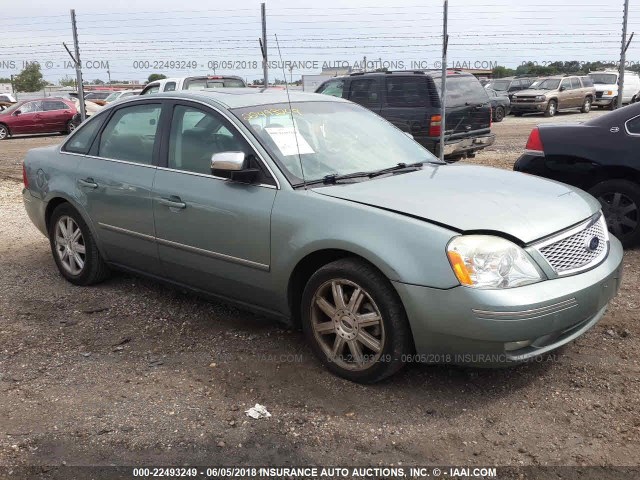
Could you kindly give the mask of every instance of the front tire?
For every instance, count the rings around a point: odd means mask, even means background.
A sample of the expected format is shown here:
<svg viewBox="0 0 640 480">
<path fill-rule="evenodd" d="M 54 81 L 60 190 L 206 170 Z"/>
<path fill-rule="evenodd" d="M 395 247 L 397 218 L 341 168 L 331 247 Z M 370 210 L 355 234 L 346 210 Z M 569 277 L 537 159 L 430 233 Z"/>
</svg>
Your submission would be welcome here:
<svg viewBox="0 0 640 480">
<path fill-rule="evenodd" d="M 610 111 L 616 110 L 618 107 L 618 100 L 617 98 L 618 97 L 614 98 L 608 107 Z"/>
<path fill-rule="evenodd" d="M 79 213 L 69 203 L 63 203 L 54 210 L 49 223 L 49 239 L 54 260 L 61 274 L 70 282 L 76 285 L 86 286 L 98 283 L 107 278 L 109 274 L 108 268 L 101 256 L 92 233 Z"/>
<path fill-rule="evenodd" d="M 72 119 L 67 122 L 66 131 L 67 132 L 65 133 L 70 134 L 75 130 L 76 126 Z"/>
<path fill-rule="evenodd" d="M 4 140 L 8 138 L 11 135 L 7 126 L 3 124 L 0 124 L 0 140 Z"/>
<path fill-rule="evenodd" d="M 302 296 L 302 323 L 304 334 L 314 353 L 327 368 L 337 375 L 352 381 L 362 383 L 375 383 L 395 373 L 402 368 L 405 362 L 404 356 L 412 351 L 412 340 L 409 326 L 403 306 L 396 292 L 388 279 L 368 263 L 355 258 L 345 258 L 331 263 L 321 268 L 309 279 Z"/>
<path fill-rule="evenodd" d="M 550 100 L 544 113 L 545 118 L 546 117 L 554 117 L 557 112 L 557 104 L 556 100 Z"/>
<path fill-rule="evenodd" d="M 601 204 L 603 212 L 607 221 L 607 225 L 610 232 L 620 240 L 624 247 L 631 247 L 640 243 L 640 185 L 630 181 L 617 179 L 615 180 L 610 180 L 599 183 L 589 190 L 589 193 L 596 197 Z"/>
</svg>

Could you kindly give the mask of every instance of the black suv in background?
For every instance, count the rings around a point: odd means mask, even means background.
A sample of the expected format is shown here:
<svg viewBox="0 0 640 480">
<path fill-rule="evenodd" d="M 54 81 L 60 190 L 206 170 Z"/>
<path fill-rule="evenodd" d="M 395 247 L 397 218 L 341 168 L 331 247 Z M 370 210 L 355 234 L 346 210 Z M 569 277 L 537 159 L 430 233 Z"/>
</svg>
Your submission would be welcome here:
<svg viewBox="0 0 640 480">
<path fill-rule="evenodd" d="M 341 97 L 359 104 L 377 113 L 405 132 L 410 133 L 416 141 L 436 155 L 439 155 L 441 120 L 441 103 L 440 99 L 441 71 L 392 71 L 388 72 L 358 73 L 328 80 L 315 89 L 317 93 Z M 445 132 L 446 136 L 444 152 L 448 161 L 454 161 L 464 157 L 473 157 L 476 152 L 494 143 L 495 135 L 490 132 L 492 114 L 490 100 L 485 89 L 473 75 L 456 71 L 449 71 L 447 75 L 446 124 Z"/>
</svg>

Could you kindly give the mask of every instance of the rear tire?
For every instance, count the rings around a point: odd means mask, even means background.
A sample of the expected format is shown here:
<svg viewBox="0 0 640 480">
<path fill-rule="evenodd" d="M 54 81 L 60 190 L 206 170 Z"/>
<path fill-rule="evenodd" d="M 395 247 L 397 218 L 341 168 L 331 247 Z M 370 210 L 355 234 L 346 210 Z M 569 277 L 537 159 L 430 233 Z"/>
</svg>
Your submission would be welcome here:
<svg viewBox="0 0 640 480">
<path fill-rule="evenodd" d="M 498 106 L 495 111 L 494 114 L 494 121 L 498 123 L 500 122 L 504 119 L 505 115 L 505 111 L 504 107 Z"/>
<path fill-rule="evenodd" d="M 49 239 L 54 260 L 62 276 L 70 282 L 76 285 L 85 286 L 98 283 L 106 279 L 110 272 L 99 251 L 92 233 L 80 214 L 68 203 L 64 203 L 55 208 L 49 223 Z"/>
<path fill-rule="evenodd" d="M 640 185 L 627 180 L 615 179 L 599 183 L 589 190 L 589 193 L 598 199 L 602 206 L 609 231 L 619 239 L 625 248 L 640 244 Z"/>
<path fill-rule="evenodd" d="M 303 292 L 301 308 L 303 332 L 314 353 L 328 370 L 339 376 L 358 383 L 374 383 L 394 374 L 404 366 L 406 354 L 411 353 L 413 344 L 410 329 L 404 308 L 396 292 L 388 279 L 372 266 L 362 260 L 354 258 L 344 258 L 321 267 L 309 280 Z"/>
<path fill-rule="evenodd" d="M 584 113 L 589 113 L 591 110 L 592 104 L 592 100 L 590 97 L 586 97 L 584 101 L 583 105 L 581 108 L 581 112 Z"/>
<path fill-rule="evenodd" d="M 555 100 L 550 100 L 544 113 L 545 118 L 546 117 L 554 117 L 557 112 L 557 101 Z"/>
</svg>

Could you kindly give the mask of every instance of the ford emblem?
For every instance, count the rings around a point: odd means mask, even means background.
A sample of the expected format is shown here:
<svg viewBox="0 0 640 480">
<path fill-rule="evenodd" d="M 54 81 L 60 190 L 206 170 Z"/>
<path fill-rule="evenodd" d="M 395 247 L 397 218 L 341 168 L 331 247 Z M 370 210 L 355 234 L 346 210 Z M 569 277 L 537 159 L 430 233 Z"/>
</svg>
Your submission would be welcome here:
<svg viewBox="0 0 640 480">
<path fill-rule="evenodd" d="M 599 237 L 595 236 L 585 241 L 585 246 L 587 251 L 592 252 L 596 251 L 600 243 Z"/>
</svg>

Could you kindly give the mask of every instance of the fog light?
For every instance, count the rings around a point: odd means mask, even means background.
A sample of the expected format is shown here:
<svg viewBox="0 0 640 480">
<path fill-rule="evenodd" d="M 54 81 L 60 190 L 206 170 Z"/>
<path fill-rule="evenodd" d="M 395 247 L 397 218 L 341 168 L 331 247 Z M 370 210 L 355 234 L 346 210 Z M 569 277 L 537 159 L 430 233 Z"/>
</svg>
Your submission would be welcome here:
<svg viewBox="0 0 640 480">
<path fill-rule="evenodd" d="M 518 341 L 505 343 L 504 346 L 505 351 L 513 351 L 521 349 L 531 345 L 532 341 L 530 340 L 525 340 L 521 341 Z"/>
</svg>

